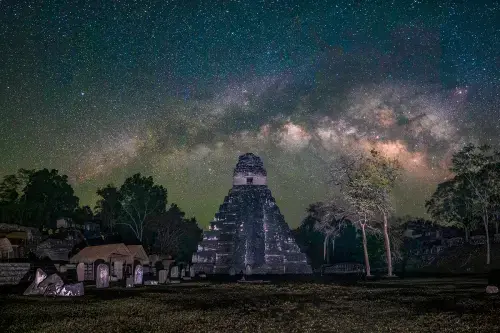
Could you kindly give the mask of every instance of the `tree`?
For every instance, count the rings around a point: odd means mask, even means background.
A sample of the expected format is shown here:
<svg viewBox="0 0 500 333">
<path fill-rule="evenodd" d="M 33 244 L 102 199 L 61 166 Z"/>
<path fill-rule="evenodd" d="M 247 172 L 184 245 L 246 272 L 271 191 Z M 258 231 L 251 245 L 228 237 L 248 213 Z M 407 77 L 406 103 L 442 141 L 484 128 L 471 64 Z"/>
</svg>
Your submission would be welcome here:
<svg viewBox="0 0 500 333">
<path fill-rule="evenodd" d="M 393 251 L 393 259 L 396 258 L 400 260 L 402 273 L 404 274 L 408 260 L 413 256 L 413 251 L 417 250 L 421 250 L 424 243 L 419 237 L 415 238 L 409 236 L 407 232 L 411 230 L 417 234 L 422 234 L 435 228 L 435 224 L 431 221 L 426 220 L 422 218 L 407 216 L 393 218 L 391 222 L 391 243 Z"/>
<path fill-rule="evenodd" d="M 486 262 L 488 266 L 491 262 L 489 228 L 490 221 L 498 211 L 500 194 L 500 152 L 492 150 L 491 146 L 477 146 L 469 144 L 453 156 L 450 171 L 454 173 L 454 178 L 440 185 L 427 204 L 428 209 L 441 220 L 448 221 L 454 219 L 461 222 L 466 221 L 473 224 L 475 219 L 482 221 L 486 238 Z M 456 205 L 462 205 L 461 209 Z"/>
<path fill-rule="evenodd" d="M 74 222 L 79 225 L 83 225 L 86 222 L 93 220 L 94 216 L 92 209 L 88 206 L 84 206 L 82 207 L 77 207 L 75 211 L 73 212 L 72 217 Z"/>
<path fill-rule="evenodd" d="M 19 187 L 20 183 L 16 175 L 8 175 L 3 178 L 3 180 L 0 184 L 0 199 L 1 221 L 7 223 L 17 220 L 17 213 L 19 193 Z"/>
<path fill-rule="evenodd" d="M 389 234 L 389 218 L 393 208 L 391 193 L 395 185 L 399 175 L 400 165 L 396 160 L 387 159 L 375 150 L 371 150 L 369 156 L 359 156 L 350 160 L 345 160 L 341 161 L 340 166 L 336 171 L 338 178 L 337 184 L 341 186 L 342 192 L 347 203 L 350 207 L 353 223 L 360 226 L 362 232 L 366 271 L 368 276 L 370 273 L 370 269 L 366 234 L 367 228 L 371 228 L 371 224 L 379 222 L 381 216 L 387 264 L 388 276 L 393 276 L 391 245 Z"/>
<path fill-rule="evenodd" d="M 24 224 L 26 215 L 26 210 L 25 197 L 21 201 L 21 197 L 28 181 L 29 177 L 35 170 L 20 169 L 16 174 L 5 176 L 0 184 L 0 199 L 1 221 L 7 223 L 15 223 Z"/>
<path fill-rule="evenodd" d="M 328 248 L 328 243 L 332 241 L 332 260 L 335 253 L 335 241 L 340 235 L 347 222 L 345 211 L 333 204 L 318 203 L 310 206 L 309 213 L 315 217 L 316 221 L 314 229 L 324 234 L 324 243 L 323 247 L 324 251 L 323 258 L 325 262 L 329 263 Z"/>
<path fill-rule="evenodd" d="M 31 225 L 40 227 L 45 226 L 51 226 L 57 218 L 71 216 L 74 211 L 78 206 L 79 199 L 75 195 L 66 175 L 59 175 L 58 171 L 54 169 L 50 170 L 46 169 L 40 170 L 20 170 L 21 175 L 27 179 L 26 184 L 22 191 L 22 195 L 19 199 L 20 204 L 26 212 L 27 218 Z"/>
<path fill-rule="evenodd" d="M 116 224 L 119 218 L 121 209 L 120 198 L 120 194 L 117 188 L 111 184 L 109 184 L 103 188 L 99 188 L 96 193 L 101 197 L 97 202 L 95 208 L 96 211 L 100 216 L 104 229 L 110 232 L 114 231 L 115 224 Z"/>
<path fill-rule="evenodd" d="M 151 221 L 150 227 L 156 234 L 155 240 L 156 240 L 154 245 L 160 254 L 166 254 L 174 256 L 179 252 L 179 248 L 183 237 L 186 231 L 183 225 L 185 213 L 181 211 L 177 205 L 172 204 L 169 210 L 159 215 Z"/>
<path fill-rule="evenodd" d="M 19 187 L 21 183 L 16 175 L 8 175 L 3 178 L 3 180 L 0 184 L 0 202 L 4 203 L 5 202 L 14 202 L 20 197 L 19 191 Z"/>
<path fill-rule="evenodd" d="M 142 242 L 146 225 L 150 219 L 165 212 L 167 201 L 167 191 L 162 185 L 155 185 L 152 177 L 145 177 L 138 173 L 126 179 L 124 183 L 120 188 L 119 192 L 120 198 L 119 200 L 121 208 L 119 224 L 127 226 L 131 230 L 138 240 Z"/>
<path fill-rule="evenodd" d="M 169 210 L 159 215 L 153 219 L 149 226 L 156 236 L 154 246 L 159 253 L 169 255 L 180 260 L 189 260 L 194 252 L 196 251 L 197 245 L 201 238 L 202 230 L 198 227 L 195 219 L 185 219 L 185 213 L 175 204 L 171 204 Z"/>
<path fill-rule="evenodd" d="M 201 228 L 199 228 L 196 220 L 193 216 L 193 218 L 187 219 L 184 220 L 184 228 L 187 230 L 184 234 L 180 249 L 177 258 L 182 261 L 190 261 L 194 252 L 196 252 L 198 243 L 202 240 L 203 236 L 203 232 Z"/>
<path fill-rule="evenodd" d="M 313 268 L 319 268 L 324 263 L 325 257 L 324 243 L 325 237 L 320 231 L 316 230 L 316 224 L 318 221 L 317 207 L 320 203 L 311 204 L 306 210 L 308 214 L 302 221 L 299 227 L 293 230 L 293 233 L 297 243 L 305 254 L 311 259 L 311 264 Z"/>
<path fill-rule="evenodd" d="M 434 219 L 439 224 L 448 227 L 456 227 L 464 230 L 465 234 L 465 239 L 468 243 L 470 232 L 477 226 L 478 220 L 473 211 L 472 208 L 473 203 L 468 194 L 467 188 L 463 182 L 459 182 L 455 179 L 439 184 L 432 196 L 425 204 L 427 211 Z"/>
<path fill-rule="evenodd" d="M 495 231 L 495 234 L 499 234 L 499 230 L 500 216 L 500 211 L 498 210 L 496 210 L 494 214 Z"/>
</svg>

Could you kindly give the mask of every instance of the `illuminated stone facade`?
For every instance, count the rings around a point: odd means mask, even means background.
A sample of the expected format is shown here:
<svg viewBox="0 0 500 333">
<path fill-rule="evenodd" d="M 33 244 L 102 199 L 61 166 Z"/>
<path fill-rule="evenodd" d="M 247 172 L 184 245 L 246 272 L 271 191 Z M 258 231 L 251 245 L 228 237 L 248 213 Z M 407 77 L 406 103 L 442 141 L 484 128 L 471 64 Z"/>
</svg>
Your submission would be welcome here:
<svg viewBox="0 0 500 333">
<path fill-rule="evenodd" d="M 267 186 L 267 173 L 260 158 L 253 154 L 249 153 L 240 156 L 233 175 L 233 186 L 224 200 L 210 225 L 209 230 L 204 232 L 203 240 L 198 246 L 198 250 L 193 256 L 193 266 L 196 273 L 203 272 L 209 274 L 237 274 L 243 271 L 247 274 L 307 274 L 312 273 L 305 254 L 301 253 L 292 236 L 291 232 Z"/>
</svg>

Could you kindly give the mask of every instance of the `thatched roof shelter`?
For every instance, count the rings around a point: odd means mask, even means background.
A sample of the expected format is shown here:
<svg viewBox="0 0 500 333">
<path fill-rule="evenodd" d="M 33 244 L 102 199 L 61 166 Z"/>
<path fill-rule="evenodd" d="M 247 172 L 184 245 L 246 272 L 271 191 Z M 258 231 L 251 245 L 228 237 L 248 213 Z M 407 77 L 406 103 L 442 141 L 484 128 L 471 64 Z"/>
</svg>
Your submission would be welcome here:
<svg viewBox="0 0 500 333">
<path fill-rule="evenodd" d="M 139 260 L 143 265 L 149 263 L 149 258 L 147 254 L 142 245 L 126 245 L 129 250 L 134 257 L 135 260 Z"/>
<path fill-rule="evenodd" d="M 115 244 L 110 244 L 86 247 L 79 252 L 70 259 L 70 263 L 85 263 L 90 264 L 100 259 L 106 262 L 119 261 L 124 261 L 128 264 L 133 264 L 134 260 L 138 260 L 142 262 L 144 259 L 149 260 L 143 248 L 139 244 L 138 248 L 134 247 L 131 249 L 123 243 L 117 243 Z"/>
</svg>

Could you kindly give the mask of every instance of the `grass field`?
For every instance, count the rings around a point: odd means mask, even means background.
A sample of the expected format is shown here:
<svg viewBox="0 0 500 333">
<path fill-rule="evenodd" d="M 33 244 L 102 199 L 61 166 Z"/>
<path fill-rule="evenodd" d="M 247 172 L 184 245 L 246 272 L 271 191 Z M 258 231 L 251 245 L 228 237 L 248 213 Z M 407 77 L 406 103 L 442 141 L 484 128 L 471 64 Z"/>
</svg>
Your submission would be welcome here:
<svg viewBox="0 0 500 333">
<path fill-rule="evenodd" d="M 159 286 L 130 289 L 112 288 L 105 290 L 87 289 L 84 297 L 72 299 L 62 298 L 27 297 L 15 295 L 0 295 L 0 332 L 227 332 L 489 332 L 500 332 L 500 297 L 484 294 L 486 280 L 444 279 L 407 279 L 378 282 L 372 282 L 349 286 L 330 284 L 290 283 L 259 285 L 193 283 L 188 285 Z"/>
</svg>

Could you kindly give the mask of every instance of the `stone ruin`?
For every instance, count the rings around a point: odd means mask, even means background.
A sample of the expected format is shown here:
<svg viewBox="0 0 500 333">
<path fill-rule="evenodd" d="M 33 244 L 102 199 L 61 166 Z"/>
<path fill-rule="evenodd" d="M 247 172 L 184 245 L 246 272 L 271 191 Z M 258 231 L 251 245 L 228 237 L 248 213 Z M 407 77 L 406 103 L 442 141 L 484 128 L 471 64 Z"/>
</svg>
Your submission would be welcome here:
<svg viewBox="0 0 500 333">
<path fill-rule="evenodd" d="M 307 261 L 306 255 L 301 252 L 294 239 L 267 185 L 267 173 L 260 158 L 252 153 L 248 153 L 240 156 L 233 175 L 233 186 L 224 200 L 210 225 L 209 230 L 204 232 L 203 239 L 192 259 L 194 273 L 219 274 L 227 274 L 234 275 L 242 272 L 246 274 L 311 274 L 312 270 Z"/>
<path fill-rule="evenodd" d="M 26 290 L 23 295 L 34 295 L 55 296 L 53 297 L 60 296 L 70 297 L 73 296 L 84 296 L 84 287 L 82 282 L 74 284 L 65 284 L 59 275 L 53 274 L 49 276 L 41 269 L 37 269 L 34 281 L 32 283 Z"/>
</svg>

